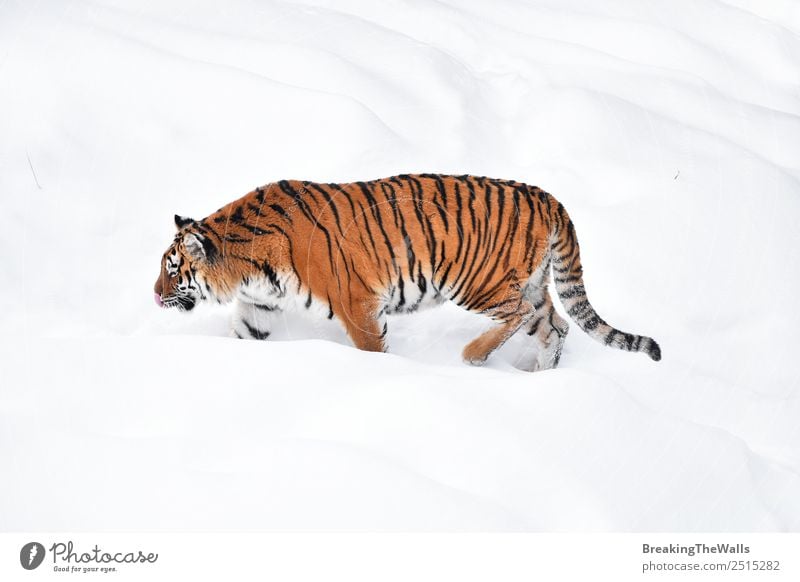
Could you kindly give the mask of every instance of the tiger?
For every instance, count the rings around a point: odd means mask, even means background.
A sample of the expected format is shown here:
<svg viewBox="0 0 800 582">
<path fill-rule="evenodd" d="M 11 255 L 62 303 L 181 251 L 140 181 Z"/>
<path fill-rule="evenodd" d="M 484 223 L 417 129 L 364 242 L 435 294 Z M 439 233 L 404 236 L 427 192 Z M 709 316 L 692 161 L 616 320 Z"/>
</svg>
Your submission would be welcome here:
<svg viewBox="0 0 800 582">
<path fill-rule="evenodd" d="M 576 230 L 563 205 L 543 189 L 515 181 L 468 175 L 449 175 L 422 173 L 340 184 L 286 179 L 259 187 L 200 221 L 175 214 L 176 235 L 162 258 L 160 274 L 153 289 L 157 306 L 190 312 L 200 300 L 223 304 L 234 302 L 231 336 L 265 341 L 270 335 L 277 314 L 292 307 L 317 311 L 321 316 L 339 321 L 357 349 L 378 352 L 387 351 L 387 315 L 412 312 L 449 301 L 471 312 L 488 316 L 495 324 L 464 347 L 462 357 L 467 364 L 480 365 L 520 329 L 535 342 L 536 353 L 531 372 L 558 367 L 569 325 L 555 309 L 548 288 L 551 274 L 566 314 L 590 337 L 608 346 L 631 352 L 643 352 L 655 361 L 661 360 L 661 349 L 654 339 L 617 330 L 598 315 L 587 298 Z"/>
</svg>

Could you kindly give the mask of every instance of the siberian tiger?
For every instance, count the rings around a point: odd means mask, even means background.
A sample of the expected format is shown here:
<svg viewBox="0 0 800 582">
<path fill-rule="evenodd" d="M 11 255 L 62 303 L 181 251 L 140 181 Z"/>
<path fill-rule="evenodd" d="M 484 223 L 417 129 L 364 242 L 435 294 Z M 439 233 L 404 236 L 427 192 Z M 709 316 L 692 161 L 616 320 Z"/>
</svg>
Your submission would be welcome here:
<svg viewBox="0 0 800 582">
<path fill-rule="evenodd" d="M 386 351 L 387 314 L 408 312 L 449 300 L 470 311 L 488 316 L 498 324 L 467 344 L 462 359 L 478 366 L 520 328 L 539 345 L 533 370 L 557 367 L 569 325 L 555 310 L 548 290 L 551 266 L 557 292 L 569 316 L 592 338 L 620 350 L 644 352 L 655 361 L 661 360 L 660 348 L 652 338 L 622 332 L 605 323 L 588 301 L 574 226 L 562 204 L 544 190 L 518 182 L 481 177 L 419 174 L 343 184 L 331 184 L 286 180 L 260 187 L 199 221 L 175 215 L 177 234 L 162 258 L 161 271 L 154 288 L 156 304 L 188 311 L 199 301 L 236 302 L 231 334 L 240 338 L 267 339 L 274 314 L 294 303 L 308 310 L 313 306 L 342 323 L 356 348 L 372 351 Z"/>
</svg>

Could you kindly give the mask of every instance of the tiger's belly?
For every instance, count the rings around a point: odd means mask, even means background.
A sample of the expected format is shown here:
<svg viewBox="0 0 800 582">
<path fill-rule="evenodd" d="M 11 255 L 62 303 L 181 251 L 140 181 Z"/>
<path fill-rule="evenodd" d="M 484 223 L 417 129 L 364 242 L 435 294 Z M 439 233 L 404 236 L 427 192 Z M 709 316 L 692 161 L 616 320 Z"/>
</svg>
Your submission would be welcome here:
<svg viewBox="0 0 800 582">
<path fill-rule="evenodd" d="M 315 297 L 292 277 L 280 278 L 278 286 L 264 278 L 254 279 L 240 284 L 235 297 L 240 303 L 258 305 L 276 311 L 303 311 L 312 316 L 330 319 L 334 317 L 332 306 L 325 301 Z M 414 280 L 404 277 L 399 279 L 380 294 L 384 313 L 391 314 L 410 313 L 441 305 L 446 299 L 430 284 L 427 278 L 418 276 Z"/>
<path fill-rule="evenodd" d="M 415 281 L 404 277 L 388 287 L 383 297 L 386 313 L 390 314 L 409 313 L 440 305 L 446 300 L 431 284 L 425 276 L 418 276 Z"/>
<path fill-rule="evenodd" d="M 298 284 L 297 279 L 287 275 L 282 277 L 279 273 L 277 285 L 264 278 L 253 279 L 241 284 L 236 293 L 236 299 L 242 304 L 252 304 L 264 307 L 268 307 L 270 311 L 301 311 L 306 312 L 313 317 L 325 317 L 329 319 L 333 317 L 332 308 L 328 303 L 318 300 L 310 292 L 304 291 L 304 287 Z"/>
</svg>

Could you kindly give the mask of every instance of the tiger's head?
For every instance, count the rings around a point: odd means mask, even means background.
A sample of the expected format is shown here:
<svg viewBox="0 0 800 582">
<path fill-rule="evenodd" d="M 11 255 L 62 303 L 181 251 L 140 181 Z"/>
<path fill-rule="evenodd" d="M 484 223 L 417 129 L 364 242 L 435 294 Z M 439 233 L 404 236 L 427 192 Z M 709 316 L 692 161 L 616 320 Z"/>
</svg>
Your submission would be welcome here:
<svg viewBox="0 0 800 582">
<path fill-rule="evenodd" d="M 209 285 L 209 271 L 213 265 L 216 254 L 216 249 L 212 242 L 201 231 L 197 222 L 190 218 L 175 215 L 174 219 L 177 233 L 172 243 L 162 257 L 160 274 L 154 286 L 154 298 L 157 305 L 164 308 L 176 307 L 182 311 L 191 311 L 199 301 L 215 296 Z"/>
</svg>

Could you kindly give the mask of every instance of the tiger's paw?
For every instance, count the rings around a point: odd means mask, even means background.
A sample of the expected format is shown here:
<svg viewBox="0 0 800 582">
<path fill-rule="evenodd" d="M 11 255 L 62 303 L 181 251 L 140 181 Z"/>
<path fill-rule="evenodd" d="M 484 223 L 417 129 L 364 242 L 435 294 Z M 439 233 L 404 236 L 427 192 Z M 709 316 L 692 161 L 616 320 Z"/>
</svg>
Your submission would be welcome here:
<svg viewBox="0 0 800 582">
<path fill-rule="evenodd" d="M 465 363 L 475 366 L 480 366 L 484 365 L 488 357 L 485 351 L 479 351 L 471 344 L 464 348 L 462 354 L 462 358 Z"/>
<path fill-rule="evenodd" d="M 475 358 L 471 359 L 464 357 L 463 356 L 463 361 L 467 364 L 474 366 L 480 366 L 484 365 L 487 359 L 488 358 Z"/>
</svg>

